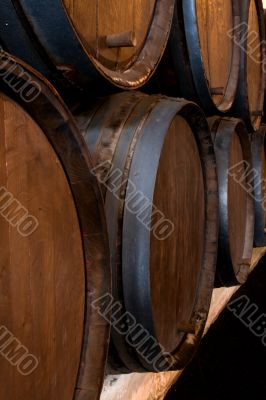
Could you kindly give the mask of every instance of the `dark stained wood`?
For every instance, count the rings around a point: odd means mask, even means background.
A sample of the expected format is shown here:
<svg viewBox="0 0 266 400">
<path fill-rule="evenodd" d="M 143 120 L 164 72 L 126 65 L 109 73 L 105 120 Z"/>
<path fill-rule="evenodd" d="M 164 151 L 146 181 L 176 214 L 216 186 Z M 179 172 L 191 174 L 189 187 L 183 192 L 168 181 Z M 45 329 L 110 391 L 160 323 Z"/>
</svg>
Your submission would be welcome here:
<svg viewBox="0 0 266 400">
<path fill-rule="evenodd" d="M 168 360 L 161 369 L 174 368 L 186 364 L 192 356 L 202 335 L 207 316 L 215 271 L 217 243 L 217 188 L 213 149 L 209 131 L 204 116 L 195 105 L 179 100 L 169 99 L 159 96 L 146 96 L 134 91 L 134 93 L 122 93 L 108 98 L 97 108 L 85 107 L 76 112 L 76 119 L 91 152 L 104 195 L 111 254 L 113 282 L 112 288 L 114 298 L 122 304 L 123 309 L 115 314 L 117 318 L 127 311 L 169 352 L 175 357 L 175 366 Z M 156 226 L 158 216 L 151 219 L 151 204 L 157 207 L 164 216 L 174 224 L 174 230 L 170 236 L 162 240 L 146 227 L 137 212 L 132 213 L 130 195 L 132 186 L 150 202 L 143 214 L 147 223 Z M 136 350 L 129 345 L 124 336 L 118 333 L 114 328 L 112 332 L 112 343 L 121 364 L 127 367 L 129 371 L 155 371 L 155 366 L 150 363 Z M 111 353 L 112 366 L 119 370 L 118 365 L 114 365 L 114 357 Z M 111 190 L 113 184 L 117 190 Z M 191 247 L 191 243 L 198 244 Z"/>
<path fill-rule="evenodd" d="M 91 305 L 92 301 L 110 292 L 110 273 L 109 254 L 102 198 L 97 182 L 91 171 L 92 167 L 91 160 L 82 138 L 70 114 L 52 87 L 31 69 L 10 56 L 3 53 L 0 68 L 1 77 L 8 71 L 19 87 L 27 86 L 29 90 L 38 84 L 41 91 L 34 101 L 26 103 L 20 93 L 15 92 L 5 80 L 0 81 L 1 139 L 0 159 L 1 167 L 0 184 L 6 187 L 39 221 L 38 229 L 29 237 L 23 237 L 0 216 L 0 228 L 3 241 L 1 256 L 1 322 L 39 359 L 39 365 L 35 372 L 25 378 L 1 356 L 0 365 L 2 381 L 0 390 L 2 398 L 27 399 L 33 400 L 50 398 L 79 399 L 89 398 L 95 400 L 99 398 L 104 375 L 110 328 L 108 324 Z M 22 65 L 26 74 L 20 74 Z M 15 62 L 18 66 L 12 69 Z"/>
<path fill-rule="evenodd" d="M 266 162 L 265 141 L 266 127 L 263 125 L 258 132 L 254 133 L 252 137 L 252 157 L 254 173 L 254 188 L 255 210 L 255 224 L 254 245 L 257 247 L 261 247 L 265 246 L 266 242 L 266 178 Z"/>
<path fill-rule="evenodd" d="M 245 283 L 249 273 L 253 247 L 254 231 L 253 182 L 251 159 L 251 147 L 247 131 L 242 121 L 230 118 L 212 117 L 209 121 L 213 137 L 216 157 L 218 177 L 220 205 L 219 204 L 220 222 L 219 245 L 218 254 L 217 277 L 217 285 L 227 286 Z"/>
</svg>

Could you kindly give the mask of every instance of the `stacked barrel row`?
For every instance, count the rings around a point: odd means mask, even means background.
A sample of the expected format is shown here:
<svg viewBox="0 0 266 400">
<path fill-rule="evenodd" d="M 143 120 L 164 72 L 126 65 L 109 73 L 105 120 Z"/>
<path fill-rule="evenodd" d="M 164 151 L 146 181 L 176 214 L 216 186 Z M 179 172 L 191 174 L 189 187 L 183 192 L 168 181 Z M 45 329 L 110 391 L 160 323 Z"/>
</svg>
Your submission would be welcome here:
<svg viewBox="0 0 266 400">
<path fill-rule="evenodd" d="M 0 69 L 1 154 L 0 189 L 1 272 L 0 351 L 3 356 L 0 360 L 0 397 L 33 400 L 61 399 L 94 400 L 99 399 L 105 373 L 158 372 L 184 368 L 193 356 L 204 332 L 214 287 L 244 284 L 249 276 L 253 246 L 265 246 L 265 129 L 262 123 L 265 85 L 265 26 L 261 0 L 152 0 L 116 1 L 48 0 L 44 2 L 29 0 L 0 0 L 0 42 L 2 46 Z"/>
</svg>

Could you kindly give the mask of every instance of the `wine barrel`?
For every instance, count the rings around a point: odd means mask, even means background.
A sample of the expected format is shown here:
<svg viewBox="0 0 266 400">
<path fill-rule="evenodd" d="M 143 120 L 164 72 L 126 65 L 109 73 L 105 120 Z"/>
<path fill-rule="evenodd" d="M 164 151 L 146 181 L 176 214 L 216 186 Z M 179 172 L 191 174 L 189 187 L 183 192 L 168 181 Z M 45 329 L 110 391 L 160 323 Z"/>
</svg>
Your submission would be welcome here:
<svg viewBox="0 0 266 400">
<path fill-rule="evenodd" d="M 167 42 L 170 31 L 174 6 L 174 0 L 135 0 L 130 2 L 114 0 L 106 0 L 86 2 L 82 0 L 50 0 L 43 2 L 38 2 L 30 0 L 3 0 L 0 5 L 0 21 L 1 31 L 0 38 L 6 49 L 43 72 L 51 79 L 51 74 L 55 71 L 60 72 L 62 78 L 75 85 L 82 86 L 89 86 L 102 75 L 113 84 L 123 88 L 136 88 L 144 84 L 154 71 L 162 55 Z"/>
<path fill-rule="evenodd" d="M 266 126 L 263 125 L 258 132 L 254 133 L 252 137 L 252 146 L 251 144 L 252 152 L 253 169 L 254 177 L 254 188 L 255 210 L 255 222 L 254 245 L 257 247 L 262 247 L 266 245 L 266 206 L 265 202 L 266 196 L 266 153 L 265 155 Z"/>
<path fill-rule="evenodd" d="M 169 44 L 162 61 L 148 89 L 156 90 L 166 94 L 187 98 L 198 103 L 209 116 L 220 112 L 225 112 L 231 109 L 236 93 L 240 64 L 240 49 L 227 33 L 234 30 L 239 25 L 239 5 L 238 0 L 184 0 L 176 2 Z"/>
<path fill-rule="evenodd" d="M 265 82 L 265 67 L 266 63 L 265 56 L 265 31 L 264 14 L 261 0 L 243 0 L 241 3 L 241 23 L 234 33 L 234 40 L 239 46 L 241 50 L 240 61 L 240 70 L 237 93 L 231 114 L 236 117 L 244 120 L 247 126 L 249 131 L 258 130 L 260 126 L 263 114 Z"/>
<path fill-rule="evenodd" d="M 92 302 L 110 290 L 110 266 L 107 234 L 104 216 L 104 208 L 98 183 L 91 171 L 91 161 L 81 136 L 70 114 L 50 86 L 29 68 L 10 56 L 2 54 L 2 62 L 0 66 L 0 132 L 0 229 L 2 241 L 0 266 L 1 270 L 0 291 L 1 304 L 0 311 L 0 371 L 1 375 L 0 398 L 42 400 L 61 398 L 66 400 L 90 398 L 95 400 L 99 398 L 103 378 L 110 326 L 92 307 Z"/>
<path fill-rule="evenodd" d="M 254 225 L 253 184 L 253 177 L 251 163 L 251 148 L 248 134 L 244 124 L 241 120 L 232 118 L 212 117 L 209 122 L 213 138 L 216 157 L 219 192 L 219 218 L 220 222 L 218 255 L 217 272 L 217 285 L 230 286 L 244 283 L 248 277 L 253 249 Z"/>
<path fill-rule="evenodd" d="M 162 371 L 183 366 L 187 363 L 204 331 L 214 280 L 217 244 L 218 195 L 214 154 L 210 133 L 204 115 L 196 105 L 190 102 L 157 96 L 147 96 L 137 92 L 127 92 L 112 96 L 99 102 L 96 107 L 86 106 L 79 110 L 75 115 L 93 159 L 94 171 L 101 183 L 104 196 L 111 253 L 113 302 L 109 307 L 113 309 L 112 326 L 112 344 L 122 365 L 126 366 L 129 371 Z"/>
<path fill-rule="evenodd" d="M 183 71 L 183 66 L 181 62 L 179 70 L 180 45 L 178 32 L 175 25 L 180 23 L 180 12 L 182 12 L 185 38 L 189 64 L 194 89 L 201 103 L 206 110 L 214 111 L 214 107 L 222 112 L 230 110 L 235 96 L 239 71 L 239 49 L 229 36 L 228 32 L 234 29 L 239 22 L 239 5 L 237 1 L 227 0 L 219 0 L 214 2 L 210 0 L 183 0 L 179 6 L 177 3 L 174 19 L 174 24 L 171 36 L 171 50 L 173 58 L 179 77 L 180 84 L 182 84 L 182 92 L 186 94 L 186 83 L 183 77 L 183 72 L 188 72 L 187 68 Z"/>
</svg>

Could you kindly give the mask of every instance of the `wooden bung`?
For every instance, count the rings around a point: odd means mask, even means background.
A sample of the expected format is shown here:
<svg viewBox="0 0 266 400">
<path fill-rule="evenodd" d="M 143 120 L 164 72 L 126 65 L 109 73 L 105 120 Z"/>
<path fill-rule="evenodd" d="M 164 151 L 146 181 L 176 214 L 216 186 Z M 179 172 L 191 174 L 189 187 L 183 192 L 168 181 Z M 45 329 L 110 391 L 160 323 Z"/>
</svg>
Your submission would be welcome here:
<svg viewBox="0 0 266 400">
<path fill-rule="evenodd" d="M 222 87 L 212 87 L 211 89 L 210 87 L 211 94 L 214 95 L 224 95 L 224 88 Z"/>
<path fill-rule="evenodd" d="M 136 37 L 133 31 L 128 31 L 130 32 L 124 32 L 116 34 L 114 34 L 106 36 L 106 46 L 110 48 L 115 47 L 135 47 L 137 43 Z"/>
</svg>

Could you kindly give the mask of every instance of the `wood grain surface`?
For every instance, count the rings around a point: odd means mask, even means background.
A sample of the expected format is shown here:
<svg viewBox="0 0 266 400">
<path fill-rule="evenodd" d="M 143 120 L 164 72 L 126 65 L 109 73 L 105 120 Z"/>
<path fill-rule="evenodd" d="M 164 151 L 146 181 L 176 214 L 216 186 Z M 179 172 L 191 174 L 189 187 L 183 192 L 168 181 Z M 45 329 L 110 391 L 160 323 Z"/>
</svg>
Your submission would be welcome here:
<svg viewBox="0 0 266 400">
<path fill-rule="evenodd" d="M 204 245 L 205 211 L 204 181 L 198 149 L 190 127 L 184 118 L 177 116 L 172 123 L 168 132 L 160 160 L 160 164 L 157 175 L 153 202 L 171 221 L 175 221 L 175 230 L 169 238 L 163 241 L 158 240 L 153 234 L 151 238 L 151 260 L 150 275 L 155 326 L 160 344 L 169 352 L 173 352 L 184 335 L 182 331 L 182 324 L 189 327 L 197 295 L 197 289 L 201 268 L 201 262 L 204 252 Z M 195 251 L 191 251 L 190 243 L 197 243 Z"/>
<path fill-rule="evenodd" d="M 247 77 L 248 93 L 250 112 L 255 112 L 258 110 L 260 98 L 261 86 L 262 66 L 261 68 L 263 58 L 261 44 L 261 36 L 257 9 L 255 0 L 251 0 L 250 4 L 249 13 L 248 25 L 247 40 Z"/>
<path fill-rule="evenodd" d="M 39 220 L 38 229 L 24 241 L 20 236 L 15 243 L 16 233 L 10 230 L 9 241 L 13 249 L 7 248 L 7 273 L 3 273 L 11 291 L 5 291 L 4 316 L 17 329 L 25 334 L 19 340 L 34 353 L 39 349 L 42 363 L 32 376 L 14 387 L 8 385 L 2 390 L 16 390 L 18 398 L 36 399 L 36 391 L 38 387 L 38 398 L 60 398 L 63 392 L 66 398 L 98 400 L 103 380 L 111 327 L 92 305 L 93 301 L 111 291 L 110 256 L 102 195 L 96 178 L 92 172 L 91 157 L 73 117 L 52 85 L 33 69 L 9 54 L 2 52 L 1 76 L 8 74 L 10 80 L 15 81 L 17 87 L 36 93 L 36 86 L 39 90 L 36 96 L 26 103 L 20 91 L 11 89 L 9 80 L 0 79 L 1 92 L 4 96 L 1 103 L 1 160 L 2 182 L 7 184 L 24 207 Z M 14 305 L 17 300 L 16 288 L 22 295 L 22 309 Z M 13 264 L 19 266 L 21 273 L 18 279 L 11 271 Z M 41 391 L 40 382 L 44 385 Z M 55 375 L 54 367 L 59 375 Z"/>
<path fill-rule="evenodd" d="M 214 94 L 213 98 L 216 104 L 219 104 L 223 98 L 231 73 L 234 44 L 228 33 L 234 25 L 234 17 L 233 13 L 232 0 L 196 0 L 196 4 L 197 20 L 200 42 L 202 56 L 207 79 L 211 88 L 221 92 L 220 94 Z"/>
<path fill-rule="evenodd" d="M 132 0 L 128 2 L 116 0 L 95 0 L 88 2 L 81 0 L 64 0 L 62 4 L 64 9 L 67 14 L 78 39 L 94 67 L 112 83 L 122 88 L 138 88 L 144 85 L 155 71 L 164 52 L 169 37 L 174 9 L 174 0 Z M 70 59 L 67 64 L 71 63 Z"/>
<path fill-rule="evenodd" d="M 128 2 L 117 0 L 94 0 L 87 2 L 83 0 L 64 0 L 64 3 L 75 28 L 88 52 L 93 54 L 97 60 L 101 60 L 104 64 L 112 69 L 119 69 L 122 63 L 129 60 L 139 52 L 143 45 L 152 21 L 156 0 L 132 0 Z M 105 40 L 106 36 L 123 32 L 129 32 L 133 31 L 137 43 L 135 47 L 122 47 L 110 49 L 106 45 Z"/>
<path fill-rule="evenodd" d="M 24 376 L 1 355 L 0 360 L 0 371 L 1 375 L 0 398 L 43 400 L 60 398 L 72 400 L 74 393 L 80 360 L 83 333 L 85 298 L 84 260 L 81 235 L 75 206 L 65 173 L 54 151 L 40 128 L 23 109 L 3 95 L 0 95 L 0 113 L 1 117 L 0 134 L 0 186 L 6 188 L 38 221 L 38 228 L 28 237 L 21 236 L 15 227 L 11 226 L 1 213 L 0 218 L 0 228 L 2 240 L 0 263 L 1 279 L 0 324 L 5 326 L 38 360 L 39 364 L 36 370 L 28 376 Z"/>
</svg>

